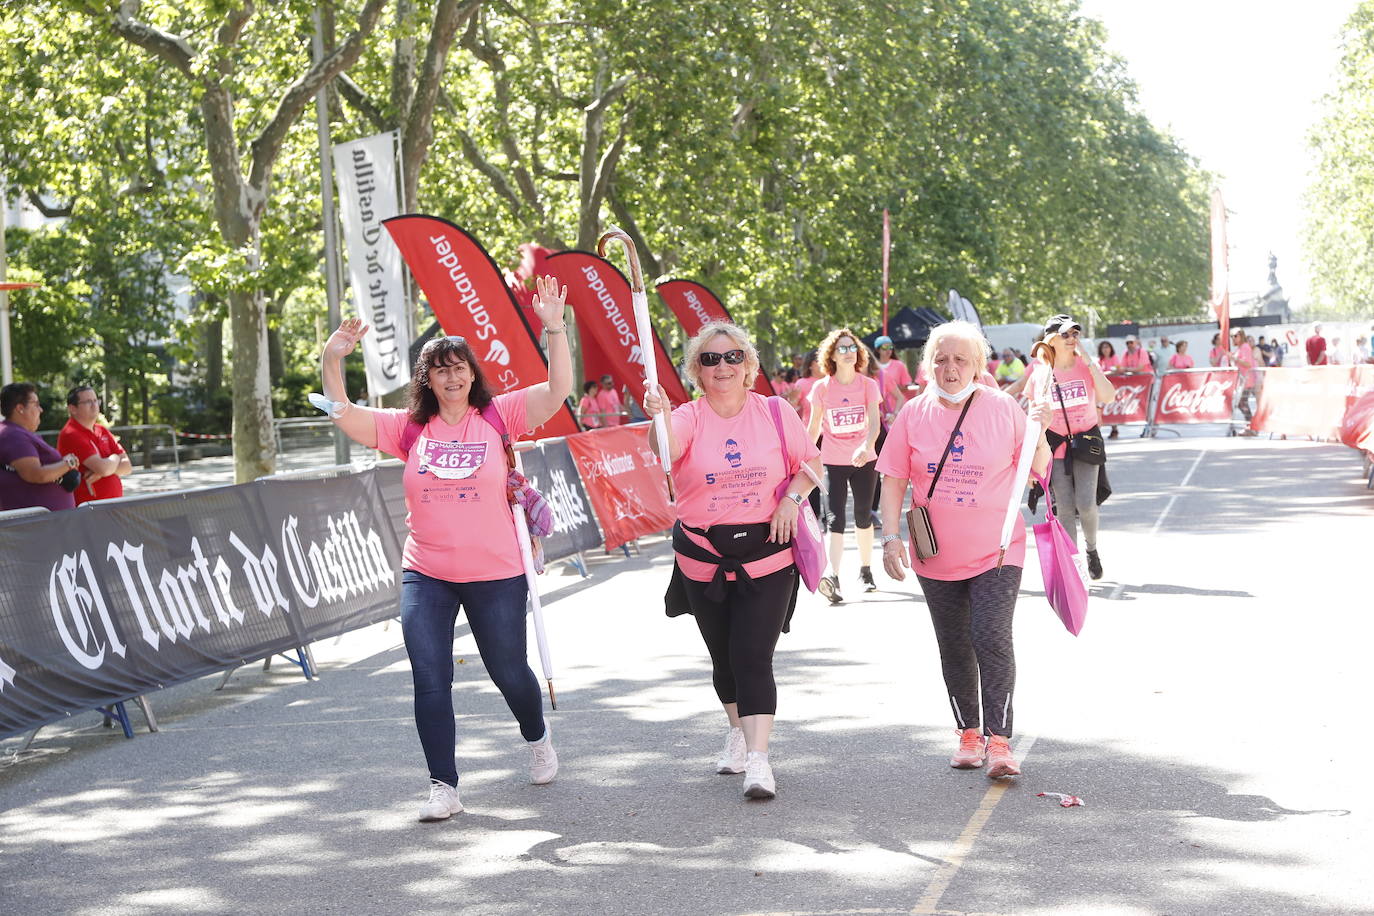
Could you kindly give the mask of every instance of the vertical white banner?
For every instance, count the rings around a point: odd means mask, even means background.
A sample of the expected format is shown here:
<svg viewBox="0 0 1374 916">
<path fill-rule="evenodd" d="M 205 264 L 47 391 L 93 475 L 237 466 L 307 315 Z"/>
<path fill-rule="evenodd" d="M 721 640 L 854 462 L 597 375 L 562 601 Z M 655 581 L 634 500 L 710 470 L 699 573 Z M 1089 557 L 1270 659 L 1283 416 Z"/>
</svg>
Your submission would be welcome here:
<svg viewBox="0 0 1374 916">
<path fill-rule="evenodd" d="M 356 312 L 372 329 L 361 341 L 371 394 L 380 395 L 393 391 L 409 382 L 409 337 L 401 256 L 381 221 L 399 215 L 395 131 L 333 146 L 333 158 L 347 258 L 348 270 Z"/>
</svg>

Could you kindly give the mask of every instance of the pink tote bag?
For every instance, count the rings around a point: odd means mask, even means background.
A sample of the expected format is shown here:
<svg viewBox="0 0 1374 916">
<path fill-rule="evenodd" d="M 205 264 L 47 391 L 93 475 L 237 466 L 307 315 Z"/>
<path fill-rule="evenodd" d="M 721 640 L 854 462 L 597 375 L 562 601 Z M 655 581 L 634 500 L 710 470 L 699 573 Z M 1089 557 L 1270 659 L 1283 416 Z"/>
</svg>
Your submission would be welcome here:
<svg viewBox="0 0 1374 916">
<path fill-rule="evenodd" d="M 1054 514 L 1048 481 L 1036 473 L 1035 477 L 1045 491 L 1046 509 L 1046 521 L 1033 526 L 1037 549 L 1048 602 L 1071 634 L 1078 635 L 1084 623 L 1088 604 L 1088 589 L 1087 580 L 1076 545 Z"/>
<path fill-rule="evenodd" d="M 809 591 L 815 593 L 823 576 L 827 558 L 823 530 L 808 500 L 802 502 L 798 519 L 798 529 L 792 544 L 795 562 L 803 583 Z M 785 465 L 790 468 L 791 464 L 781 417 L 781 398 L 771 396 L 768 400 L 773 421 L 778 434 Z M 782 500 L 791 480 L 790 476 L 775 488 L 775 501 Z M 802 462 L 801 466 L 823 492 L 823 485 L 809 466 Z"/>
</svg>

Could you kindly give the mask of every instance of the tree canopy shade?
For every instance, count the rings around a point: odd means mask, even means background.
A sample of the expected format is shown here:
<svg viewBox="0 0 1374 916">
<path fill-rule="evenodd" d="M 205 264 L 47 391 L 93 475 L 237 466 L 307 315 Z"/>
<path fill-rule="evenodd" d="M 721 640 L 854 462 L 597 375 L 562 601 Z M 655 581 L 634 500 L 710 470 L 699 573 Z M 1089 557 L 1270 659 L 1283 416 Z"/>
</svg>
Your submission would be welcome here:
<svg viewBox="0 0 1374 916">
<path fill-rule="evenodd" d="M 1324 99 L 1323 116 L 1310 135 L 1317 166 L 1307 194 L 1307 221 L 1304 238 L 1314 297 L 1326 312 L 1348 316 L 1368 315 L 1374 301 L 1374 0 L 1362 0 L 1345 25 L 1342 57 L 1339 65 L 1337 87 Z"/>
<path fill-rule="evenodd" d="M 336 141 L 394 128 L 402 133 L 404 192 L 409 209 L 442 215 L 471 230 L 499 260 L 514 261 L 519 244 L 588 248 L 612 221 L 635 237 L 649 276 L 682 275 L 707 282 L 760 341 L 766 361 L 813 344 L 834 324 L 874 327 L 879 315 L 879 240 L 882 209 L 892 210 L 892 309 L 931 304 L 956 287 L 992 322 L 1092 305 L 1105 320 L 1191 312 L 1207 294 L 1207 178 L 1186 153 L 1142 117 L 1123 66 L 1104 51 L 1100 25 L 1081 17 L 1073 0 L 941 0 L 912 4 L 866 0 L 362 0 L 255 2 L 248 0 L 33 0 L 2 6 L 0 83 L 13 90 L 0 141 L 10 185 L 70 219 L 16 243 L 15 264 L 43 272 L 45 371 L 137 375 L 137 341 L 184 338 L 168 355 L 189 361 L 191 324 L 231 315 L 235 442 L 241 479 L 271 470 L 271 385 L 314 370 L 309 332 L 275 340 L 275 328 L 309 329 L 321 301 L 318 164 L 312 129 L 298 117 L 320 87 L 328 87 Z M 171 313 L 169 275 L 184 276 L 198 311 Z M 327 56 L 312 64 L 310 40 L 317 5 L 325 22 Z M 214 378 L 213 334 L 210 358 L 182 373 L 196 379 Z"/>
</svg>

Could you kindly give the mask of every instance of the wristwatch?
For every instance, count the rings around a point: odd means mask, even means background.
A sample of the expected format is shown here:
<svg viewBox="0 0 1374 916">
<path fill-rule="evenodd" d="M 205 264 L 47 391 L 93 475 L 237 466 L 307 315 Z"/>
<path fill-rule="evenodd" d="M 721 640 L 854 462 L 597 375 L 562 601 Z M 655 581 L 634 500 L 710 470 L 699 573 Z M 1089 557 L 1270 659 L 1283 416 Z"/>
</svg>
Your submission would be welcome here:
<svg viewBox="0 0 1374 916">
<path fill-rule="evenodd" d="M 895 533 L 891 534 L 887 534 L 883 535 L 878 538 L 879 543 L 884 546 L 889 543 L 895 541 L 900 541 L 900 535 Z"/>
<path fill-rule="evenodd" d="M 806 497 L 796 493 L 786 493 L 788 499 L 790 499 L 799 509 L 806 500 Z"/>
</svg>

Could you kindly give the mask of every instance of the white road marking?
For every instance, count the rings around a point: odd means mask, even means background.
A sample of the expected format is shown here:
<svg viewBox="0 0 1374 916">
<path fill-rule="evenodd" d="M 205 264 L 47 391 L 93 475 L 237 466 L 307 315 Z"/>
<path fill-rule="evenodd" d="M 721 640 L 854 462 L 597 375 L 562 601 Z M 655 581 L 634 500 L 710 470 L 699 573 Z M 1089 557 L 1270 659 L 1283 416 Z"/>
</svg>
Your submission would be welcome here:
<svg viewBox="0 0 1374 916">
<path fill-rule="evenodd" d="M 1150 537 L 1155 536 L 1161 528 L 1163 523 L 1180 495 L 1182 495 L 1175 491 L 1158 518 L 1150 533 Z M 1179 485 L 1179 490 L 1185 489 L 1207 452 L 1206 446 L 1200 450 L 1197 457 Z"/>
</svg>

